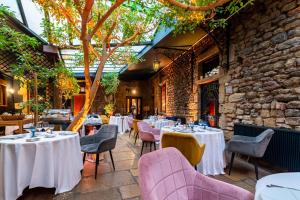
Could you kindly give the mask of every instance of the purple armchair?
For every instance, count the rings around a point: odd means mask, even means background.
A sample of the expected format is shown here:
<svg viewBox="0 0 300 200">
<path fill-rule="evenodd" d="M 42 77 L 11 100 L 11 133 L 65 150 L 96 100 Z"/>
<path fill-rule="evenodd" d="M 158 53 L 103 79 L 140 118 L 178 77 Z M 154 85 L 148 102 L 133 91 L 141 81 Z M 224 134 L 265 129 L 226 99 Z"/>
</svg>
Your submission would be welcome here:
<svg viewBox="0 0 300 200">
<path fill-rule="evenodd" d="M 128 118 L 128 125 L 130 129 L 129 133 L 129 137 L 130 137 L 133 127 L 133 119 L 132 118 Z"/>
<path fill-rule="evenodd" d="M 164 148 L 154 152 L 143 155 L 139 161 L 139 182 L 142 200 L 159 200 L 163 199 L 170 200 L 178 199 L 183 200 L 253 200 L 253 194 L 243 189 L 233 185 L 223 182 L 214 179 L 203 175 L 196 171 L 194 169 L 182 154 L 176 149 L 172 147 Z"/>
<path fill-rule="evenodd" d="M 160 130 L 158 129 L 152 128 L 148 123 L 141 121 L 137 123 L 138 128 L 139 132 L 139 136 L 142 141 L 142 147 L 140 156 L 141 155 L 142 155 L 145 142 L 146 144 L 149 143 L 150 145 L 150 152 L 152 149 L 152 143 L 156 151 L 156 147 L 155 142 L 160 140 Z"/>
</svg>

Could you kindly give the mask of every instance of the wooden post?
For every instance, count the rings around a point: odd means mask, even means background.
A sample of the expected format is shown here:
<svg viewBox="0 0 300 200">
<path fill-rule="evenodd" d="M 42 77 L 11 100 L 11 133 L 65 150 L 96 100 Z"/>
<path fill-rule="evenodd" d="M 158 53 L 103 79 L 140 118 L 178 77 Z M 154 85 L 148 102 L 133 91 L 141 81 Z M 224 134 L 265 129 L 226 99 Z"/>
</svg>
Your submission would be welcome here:
<svg viewBox="0 0 300 200">
<path fill-rule="evenodd" d="M 38 96 L 37 81 L 37 75 L 38 74 L 34 73 L 34 104 L 37 105 L 38 103 Z M 34 126 L 36 126 L 38 121 L 38 111 L 36 108 L 34 111 Z"/>
</svg>

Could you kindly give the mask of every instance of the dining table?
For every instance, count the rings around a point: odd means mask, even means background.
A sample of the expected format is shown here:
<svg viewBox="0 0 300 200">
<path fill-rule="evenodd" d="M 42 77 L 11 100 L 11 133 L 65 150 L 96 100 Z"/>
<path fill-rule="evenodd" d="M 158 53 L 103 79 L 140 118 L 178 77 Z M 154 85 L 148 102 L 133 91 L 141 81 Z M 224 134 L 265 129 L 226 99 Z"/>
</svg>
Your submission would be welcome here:
<svg viewBox="0 0 300 200">
<path fill-rule="evenodd" d="M 78 184 L 81 179 L 81 170 L 83 169 L 83 165 L 79 139 L 79 135 L 77 133 L 68 131 L 54 131 L 51 133 L 36 133 L 36 137 L 31 137 L 30 133 L 27 134 L 11 135 L 0 137 L 0 199 L 7 200 L 14 200 L 21 196 L 25 188 L 29 187 L 29 189 L 37 187 L 51 188 L 55 188 L 55 194 L 66 192 L 71 190 Z"/>
<path fill-rule="evenodd" d="M 149 124 L 155 128 L 160 129 L 165 126 L 172 126 L 176 123 L 174 121 L 166 119 L 157 119 L 157 120 L 152 118 L 152 119 L 150 118 L 148 119 L 144 119 L 143 121 Z"/>
<path fill-rule="evenodd" d="M 130 128 L 128 122 L 130 118 L 133 118 L 129 116 L 110 116 L 109 123 L 110 124 L 119 126 L 118 127 L 118 132 L 122 134 L 125 133 L 125 132 L 130 130 Z"/>
<path fill-rule="evenodd" d="M 300 198 L 300 172 L 287 172 L 283 173 L 279 173 L 266 176 L 258 180 L 257 184 L 256 185 L 255 200 L 299 200 Z"/>
<path fill-rule="evenodd" d="M 224 174 L 224 169 L 226 166 L 225 153 L 224 155 L 225 145 L 224 132 L 220 129 L 207 127 L 202 129 L 200 126 L 195 126 L 192 131 L 192 128 L 187 128 L 181 125 L 176 127 L 174 126 L 166 126 L 161 128 L 161 138 L 164 133 L 169 132 L 174 132 L 184 134 L 190 134 L 194 136 L 197 140 L 199 144 L 205 144 L 205 148 L 204 153 L 200 162 L 197 166 L 198 171 L 205 175 L 215 175 Z"/>
</svg>

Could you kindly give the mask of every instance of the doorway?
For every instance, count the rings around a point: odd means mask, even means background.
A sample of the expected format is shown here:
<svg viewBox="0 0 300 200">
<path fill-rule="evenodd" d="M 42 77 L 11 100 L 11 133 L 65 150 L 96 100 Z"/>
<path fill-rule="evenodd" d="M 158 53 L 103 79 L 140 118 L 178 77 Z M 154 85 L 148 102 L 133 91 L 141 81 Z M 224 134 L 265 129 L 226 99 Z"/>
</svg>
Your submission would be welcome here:
<svg viewBox="0 0 300 200">
<path fill-rule="evenodd" d="M 126 111 L 127 113 L 131 113 L 133 114 L 135 118 L 140 119 L 142 119 L 142 97 L 137 97 L 127 96 L 126 99 Z"/>
<path fill-rule="evenodd" d="M 210 126 L 214 127 L 218 127 L 219 115 L 219 85 L 218 81 L 217 81 L 202 85 L 201 86 L 201 119 L 208 122 Z"/>
</svg>

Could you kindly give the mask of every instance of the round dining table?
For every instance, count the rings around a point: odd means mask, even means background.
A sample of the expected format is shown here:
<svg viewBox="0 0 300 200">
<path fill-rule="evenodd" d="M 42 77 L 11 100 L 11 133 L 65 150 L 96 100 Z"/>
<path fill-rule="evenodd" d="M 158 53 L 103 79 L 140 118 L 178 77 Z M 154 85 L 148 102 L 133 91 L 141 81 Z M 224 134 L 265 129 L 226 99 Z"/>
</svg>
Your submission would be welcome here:
<svg viewBox="0 0 300 200">
<path fill-rule="evenodd" d="M 300 198 L 300 172 L 295 172 L 293 173 L 281 173 L 269 175 L 259 179 L 256 185 L 255 200 L 299 200 Z"/>
<path fill-rule="evenodd" d="M 200 162 L 197 166 L 198 171 L 205 175 L 215 175 L 224 174 L 224 169 L 226 166 L 224 150 L 225 150 L 225 143 L 224 134 L 221 129 L 213 128 L 208 128 L 204 129 L 200 128 L 194 128 L 195 132 L 190 129 L 185 129 L 177 127 L 173 127 L 169 126 L 170 127 L 163 127 L 161 130 L 161 138 L 164 133 L 169 132 L 174 132 L 184 134 L 192 134 L 197 140 L 199 144 L 205 144 L 205 148 L 203 156 Z"/>
<path fill-rule="evenodd" d="M 128 121 L 130 117 L 128 116 L 111 116 L 109 122 L 109 124 L 117 125 L 118 127 L 118 132 L 122 134 L 125 133 L 125 132 L 130 130 L 130 128 L 128 122 Z"/>
<path fill-rule="evenodd" d="M 25 134 L 0 137 L 0 199 L 7 200 L 14 200 L 21 196 L 25 187 L 33 188 L 38 187 L 51 188 L 55 188 L 55 194 L 66 192 L 71 190 L 78 184 L 81 179 L 81 174 L 80 172 L 83 168 L 82 157 L 80 148 L 79 137 L 77 133 L 66 131 L 55 131 L 51 134 L 47 134 L 37 133 L 37 137 L 31 139 L 30 134 Z"/>
</svg>

